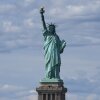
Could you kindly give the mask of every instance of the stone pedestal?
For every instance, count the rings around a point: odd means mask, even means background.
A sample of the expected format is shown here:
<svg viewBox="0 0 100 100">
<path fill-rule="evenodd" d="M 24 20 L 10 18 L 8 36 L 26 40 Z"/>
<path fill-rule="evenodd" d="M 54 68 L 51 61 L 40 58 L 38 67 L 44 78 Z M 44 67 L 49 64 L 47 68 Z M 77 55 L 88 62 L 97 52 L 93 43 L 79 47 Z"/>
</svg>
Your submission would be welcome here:
<svg viewBox="0 0 100 100">
<path fill-rule="evenodd" d="M 67 87 L 66 89 L 63 85 L 63 82 L 50 82 L 52 83 L 46 82 L 42 82 L 38 88 L 36 88 L 36 90 L 38 93 L 38 100 L 65 100 L 65 94 L 67 91 Z"/>
</svg>

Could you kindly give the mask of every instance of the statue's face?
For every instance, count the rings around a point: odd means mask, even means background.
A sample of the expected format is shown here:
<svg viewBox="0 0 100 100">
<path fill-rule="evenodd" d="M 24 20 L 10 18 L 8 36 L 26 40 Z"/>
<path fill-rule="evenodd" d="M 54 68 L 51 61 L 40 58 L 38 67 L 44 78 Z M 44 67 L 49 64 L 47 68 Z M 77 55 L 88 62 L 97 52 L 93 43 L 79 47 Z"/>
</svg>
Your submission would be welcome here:
<svg viewBox="0 0 100 100">
<path fill-rule="evenodd" d="M 55 33 L 55 26 L 51 25 L 49 25 L 49 32 L 53 34 Z"/>
</svg>

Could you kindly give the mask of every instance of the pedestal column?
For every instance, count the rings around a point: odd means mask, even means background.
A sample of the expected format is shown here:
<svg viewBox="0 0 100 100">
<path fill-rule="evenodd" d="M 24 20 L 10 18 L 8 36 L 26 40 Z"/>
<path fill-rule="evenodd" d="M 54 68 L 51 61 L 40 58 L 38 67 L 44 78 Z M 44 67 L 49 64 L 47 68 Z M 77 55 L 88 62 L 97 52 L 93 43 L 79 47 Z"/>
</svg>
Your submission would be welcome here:
<svg viewBox="0 0 100 100">
<path fill-rule="evenodd" d="M 65 100 L 65 94 L 67 91 L 67 87 L 66 89 L 63 85 L 63 83 L 59 83 L 61 82 L 57 83 L 45 83 L 39 84 L 41 85 L 37 88 L 36 89 L 37 93 L 38 91 L 38 100 Z"/>
</svg>

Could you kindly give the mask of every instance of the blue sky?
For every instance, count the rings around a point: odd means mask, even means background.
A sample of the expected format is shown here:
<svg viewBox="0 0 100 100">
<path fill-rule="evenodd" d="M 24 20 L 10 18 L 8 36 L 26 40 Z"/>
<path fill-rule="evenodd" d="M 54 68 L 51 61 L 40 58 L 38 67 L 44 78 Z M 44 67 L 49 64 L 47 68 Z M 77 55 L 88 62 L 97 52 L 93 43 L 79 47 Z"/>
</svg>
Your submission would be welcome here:
<svg viewBox="0 0 100 100">
<path fill-rule="evenodd" d="M 69 100 L 99 100 L 100 98 L 99 93 L 100 95 L 100 76 L 99 78 L 100 72 L 100 10 L 100 0 L 0 0 L 0 100 L 36 100 L 37 96 L 35 89 L 39 84 L 40 79 L 44 78 L 44 59 L 43 44 L 42 27 L 41 20 L 39 12 L 40 6 L 44 6 L 46 11 L 45 14 L 46 23 L 54 22 L 57 26 L 57 34 L 63 39 L 67 42 L 67 46 L 64 51 L 65 52 L 61 55 L 62 61 L 61 72 L 61 76 L 65 83 L 65 87 L 69 89 L 66 98 Z"/>
</svg>

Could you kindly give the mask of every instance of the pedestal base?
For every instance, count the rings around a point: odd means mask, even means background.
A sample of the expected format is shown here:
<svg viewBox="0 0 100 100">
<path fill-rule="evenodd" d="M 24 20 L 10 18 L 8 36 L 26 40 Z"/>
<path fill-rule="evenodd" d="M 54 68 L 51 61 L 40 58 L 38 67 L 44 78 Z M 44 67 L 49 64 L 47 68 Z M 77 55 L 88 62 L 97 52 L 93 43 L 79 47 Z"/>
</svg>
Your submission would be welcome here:
<svg viewBox="0 0 100 100">
<path fill-rule="evenodd" d="M 44 83 L 46 82 L 42 83 L 41 83 L 40 87 L 36 88 L 36 90 L 38 93 L 38 100 L 65 100 L 65 94 L 67 91 L 67 87 L 66 89 L 63 85 L 63 82 L 57 82 L 59 83 L 56 82 L 52 83 L 54 82 L 50 83 Z"/>
</svg>

